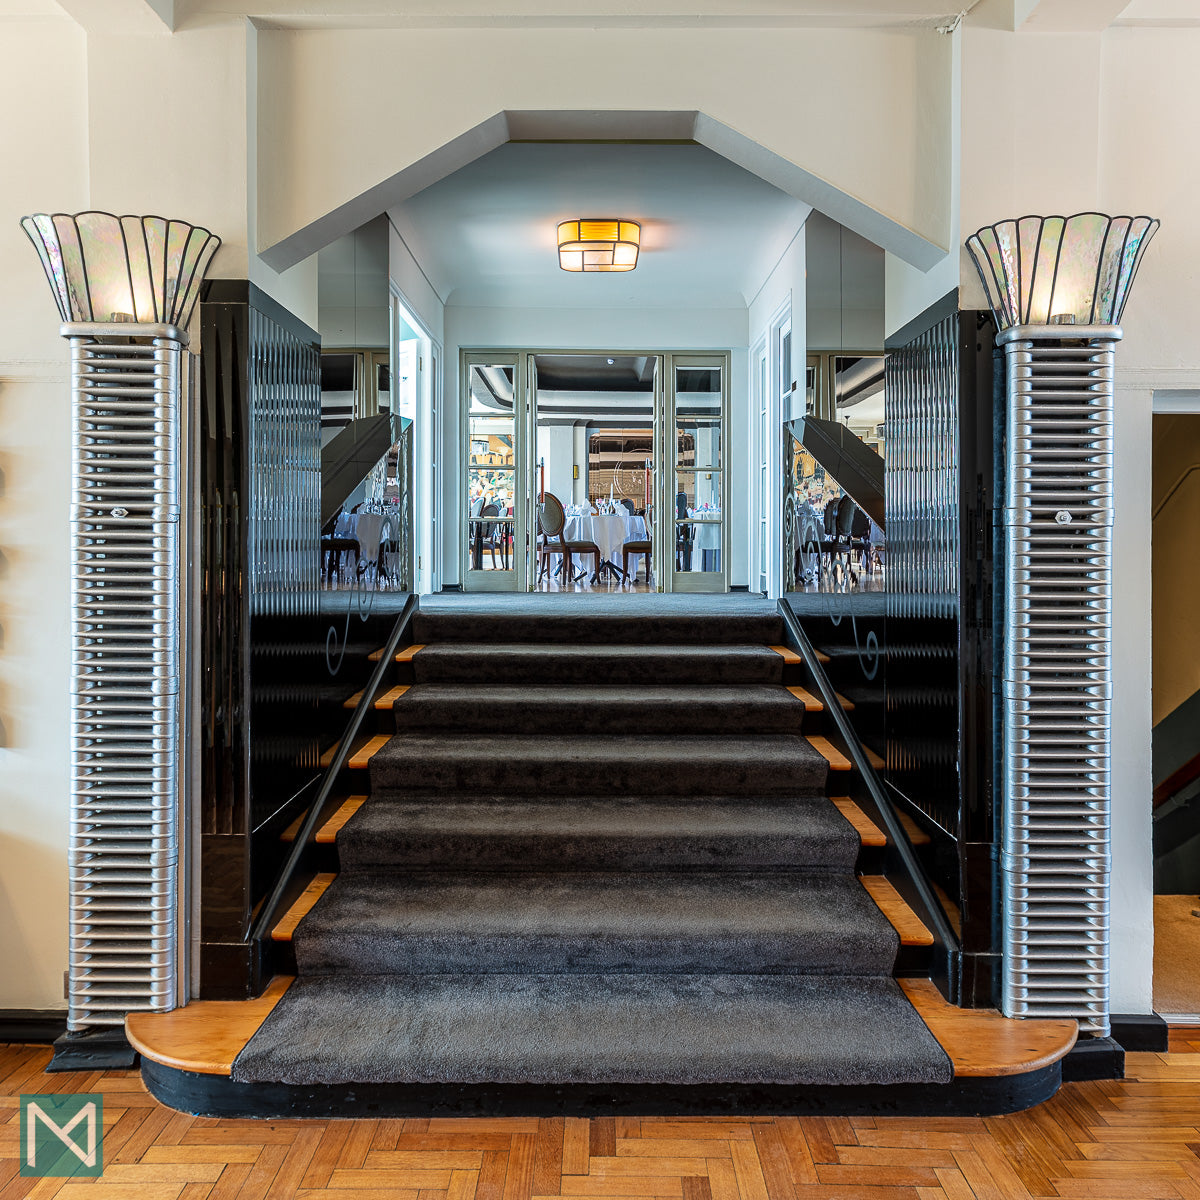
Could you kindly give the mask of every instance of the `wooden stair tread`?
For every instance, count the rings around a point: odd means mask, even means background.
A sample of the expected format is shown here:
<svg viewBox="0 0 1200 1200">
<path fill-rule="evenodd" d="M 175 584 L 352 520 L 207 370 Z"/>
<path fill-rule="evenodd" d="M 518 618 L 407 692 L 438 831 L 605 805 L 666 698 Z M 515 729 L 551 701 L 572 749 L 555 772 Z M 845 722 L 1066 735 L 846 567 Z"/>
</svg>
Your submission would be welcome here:
<svg viewBox="0 0 1200 1200">
<path fill-rule="evenodd" d="M 912 817 L 902 811 L 897 811 L 898 819 L 908 835 L 911 844 L 915 846 L 930 844 L 931 836 L 921 828 Z"/>
<path fill-rule="evenodd" d="M 787 689 L 793 696 L 804 704 L 806 712 L 824 712 L 824 706 L 821 700 L 813 695 L 804 688 L 797 686 L 789 686 Z"/>
<path fill-rule="evenodd" d="M 353 769 L 366 769 L 369 765 L 370 759 L 392 738 L 391 734 L 374 735 L 364 744 L 356 748 L 347 761 L 347 766 Z"/>
<path fill-rule="evenodd" d="M 337 833 L 366 800 L 367 796 L 352 796 L 345 799 L 318 830 L 314 840 L 319 844 L 331 844 L 335 842 Z M 289 844 L 294 841 L 307 815 L 306 810 L 294 820 L 280 836 L 280 840 Z"/>
<path fill-rule="evenodd" d="M 345 700 L 342 707 L 347 710 L 352 710 L 357 707 L 361 700 L 365 689 L 361 689 Z"/>
<path fill-rule="evenodd" d="M 933 946 L 933 936 L 888 880 L 882 876 L 860 876 L 860 882 L 900 936 L 901 944 L 907 946 Z"/>
<path fill-rule="evenodd" d="M 365 769 L 369 764 L 370 758 L 389 741 L 392 735 L 388 734 L 382 734 L 359 740 L 355 746 L 346 762 L 346 766 L 353 769 Z M 319 764 L 322 768 L 328 768 L 332 763 L 340 743 L 336 743 L 322 755 Z"/>
<path fill-rule="evenodd" d="M 783 657 L 785 665 L 803 665 L 804 660 L 796 651 L 784 646 L 773 645 L 768 648 Z M 831 661 L 830 657 L 819 650 L 813 649 L 818 662 L 824 665 Z"/>
<path fill-rule="evenodd" d="M 884 847 L 887 843 L 886 835 L 863 811 L 853 800 L 847 797 L 837 797 L 830 800 L 855 829 L 864 847 Z"/>
<path fill-rule="evenodd" d="M 417 653 L 425 648 L 425 644 L 415 644 L 398 651 L 393 660 L 397 663 L 402 663 L 411 662 Z"/>
<path fill-rule="evenodd" d="M 132 1047 L 147 1058 L 172 1068 L 205 1074 L 230 1076 L 233 1061 L 273 1009 L 292 982 L 292 977 L 276 976 L 261 997 L 239 1001 L 193 1001 L 184 1007 L 165 1013 L 134 1012 L 127 1015 L 125 1023 L 126 1035 Z"/>
<path fill-rule="evenodd" d="M 886 768 L 886 761 L 866 744 L 862 744 L 862 748 L 871 767 L 877 771 Z"/>
<path fill-rule="evenodd" d="M 302 919 L 315 905 L 337 876 L 333 873 L 320 873 L 313 878 L 292 906 L 271 931 L 271 940 L 279 942 L 291 941 L 295 929 Z"/>
<path fill-rule="evenodd" d="M 336 841 L 337 835 L 349 820 L 368 799 L 366 795 L 349 796 L 320 828 L 316 835 L 315 840 L 318 844 L 332 844 Z"/>
<path fill-rule="evenodd" d="M 849 771 L 853 768 L 850 760 L 837 749 L 827 738 L 817 735 L 807 737 L 809 744 L 828 761 L 830 771 L 839 772 Z"/>
<path fill-rule="evenodd" d="M 377 698 L 374 705 L 375 709 L 381 711 L 385 711 L 391 709 L 394 705 L 396 701 L 408 691 L 410 685 L 398 685 L 393 687 L 388 691 Z"/>
<path fill-rule="evenodd" d="M 1075 1044 L 1078 1030 L 1075 1020 L 1007 1019 L 994 1010 L 961 1009 L 949 1004 L 929 979 L 898 979 L 899 985 L 920 1016 L 952 1061 L 956 1077 L 991 1077 L 1021 1074 L 1041 1069 L 1064 1057 Z"/>
</svg>

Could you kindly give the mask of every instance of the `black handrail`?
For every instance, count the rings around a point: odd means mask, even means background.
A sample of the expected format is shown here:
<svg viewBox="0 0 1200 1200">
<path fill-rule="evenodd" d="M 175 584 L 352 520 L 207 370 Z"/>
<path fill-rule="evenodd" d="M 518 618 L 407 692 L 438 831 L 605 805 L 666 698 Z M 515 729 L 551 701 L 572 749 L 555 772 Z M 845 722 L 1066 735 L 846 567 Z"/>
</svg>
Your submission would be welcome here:
<svg viewBox="0 0 1200 1200">
<path fill-rule="evenodd" d="M 949 922 L 897 814 L 849 721 L 809 639 L 788 604 L 781 598 L 778 608 L 790 636 L 798 648 L 821 694 L 821 700 L 836 726 L 841 739 L 875 806 L 891 845 L 897 853 L 924 912 L 919 914 L 929 927 L 937 945 L 951 963 L 955 962 L 960 949 L 960 942 Z"/>
<path fill-rule="evenodd" d="M 363 690 L 320 787 L 268 897 L 261 907 L 252 930 L 251 939 L 256 945 L 265 941 L 278 921 L 297 866 L 304 852 L 313 840 L 325 806 L 344 767 L 367 712 L 371 710 L 376 694 L 418 607 L 417 596 L 410 595 L 390 634 L 369 680 Z"/>
</svg>

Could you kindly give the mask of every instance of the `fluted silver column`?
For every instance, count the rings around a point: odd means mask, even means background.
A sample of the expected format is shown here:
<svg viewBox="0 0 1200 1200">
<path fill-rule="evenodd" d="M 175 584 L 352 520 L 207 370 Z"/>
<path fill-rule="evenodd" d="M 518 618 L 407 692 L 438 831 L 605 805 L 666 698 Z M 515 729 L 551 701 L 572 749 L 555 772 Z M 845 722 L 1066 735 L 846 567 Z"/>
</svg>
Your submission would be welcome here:
<svg viewBox="0 0 1200 1200">
<path fill-rule="evenodd" d="M 181 810 L 187 789 L 181 762 L 186 598 L 181 537 L 183 431 L 181 414 L 188 337 L 172 325 L 68 323 L 60 330 L 71 344 L 72 382 L 71 564 L 70 887 L 69 1030 L 122 1025 L 127 1011 L 175 1008 L 186 976 L 186 953 L 180 946 L 188 900 L 179 887 Z"/>
<path fill-rule="evenodd" d="M 1024 325 L 1000 334 L 1007 361 L 1007 404 L 1004 704 L 1001 858 L 1004 905 L 1002 1007 L 1008 1017 L 1077 1017 L 1083 1030 L 1105 1036 L 1109 1030 L 1109 948 L 1111 648 L 1111 571 L 1114 347 L 1122 332 L 1115 326 Z"/>
</svg>

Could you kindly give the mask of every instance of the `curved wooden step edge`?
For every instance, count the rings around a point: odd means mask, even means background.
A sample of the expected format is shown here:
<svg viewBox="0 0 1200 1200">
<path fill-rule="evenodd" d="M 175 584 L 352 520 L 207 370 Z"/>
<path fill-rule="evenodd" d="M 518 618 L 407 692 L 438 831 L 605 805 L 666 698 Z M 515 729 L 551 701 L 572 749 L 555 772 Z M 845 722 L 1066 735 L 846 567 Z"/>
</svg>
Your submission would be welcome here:
<svg viewBox="0 0 1200 1200">
<path fill-rule="evenodd" d="M 193 1001 L 185 1007 L 164 1013 L 128 1013 L 125 1024 L 126 1035 L 132 1047 L 149 1060 L 180 1070 L 204 1074 L 230 1076 L 234 1060 L 276 1005 L 292 982 L 292 977 L 277 976 L 260 997 L 239 1001 Z"/>
<path fill-rule="evenodd" d="M 949 1004 L 929 979 L 900 979 L 899 986 L 952 1061 L 956 1077 L 1003 1077 L 1029 1073 L 1049 1066 L 1066 1056 L 1075 1045 L 1078 1029 L 1075 1020 L 1009 1019 L 990 1009 L 962 1009 Z"/>
<path fill-rule="evenodd" d="M 993 1010 L 958 1009 L 946 1001 L 928 979 L 903 979 L 898 985 L 952 1062 L 956 1078 L 1001 1078 L 1032 1074 L 1053 1065 L 1071 1051 L 1078 1035 L 1074 1020 L 1008 1019 Z M 147 1059 L 179 1071 L 229 1077 L 236 1057 L 265 1020 L 294 980 L 282 975 L 275 978 L 261 997 L 242 1001 L 197 1001 L 168 1013 L 130 1013 L 126 1019 L 126 1033 L 131 1045 Z"/>
<path fill-rule="evenodd" d="M 854 828 L 864 847 L 875 848 L 887 846 L 887 838 L 885 834 L 850 797 L 832 797 L 831 801 L 843 816 Z"/>
<path fill-rule="evenodd" d="M 313 878 L 301 894 L 272 930 L 271 939 L 277 942 L 290 942 L 297 926 L 303 918 L 313 908 L 337 876 L 333 873 L 320 873 Z"/>
</svg>

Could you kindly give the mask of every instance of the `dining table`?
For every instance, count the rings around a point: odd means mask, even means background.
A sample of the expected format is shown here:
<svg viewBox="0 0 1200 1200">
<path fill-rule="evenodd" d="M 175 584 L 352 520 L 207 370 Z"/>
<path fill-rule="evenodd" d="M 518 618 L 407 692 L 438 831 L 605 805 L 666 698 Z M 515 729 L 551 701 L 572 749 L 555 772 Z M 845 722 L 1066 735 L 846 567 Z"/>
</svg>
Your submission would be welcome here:
<svg viewBox="0 0 1200 1200">
<path fill-rule="evenodd" d="M 647 540 L 647 531 L 644 517 L 626 513 L 567 513 L 562 535 L 569 542 L 594 542 L 600 551 L 600 568 L 598 575 L 607 571 L 623 579 L 627 578 L 626 572 L 616 561 L 625 542 Z M 577 569 L 584 569 L 584 556 L 572 555 L 572 566 Z"/>
</svg>

